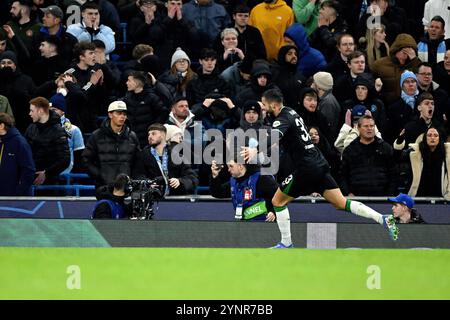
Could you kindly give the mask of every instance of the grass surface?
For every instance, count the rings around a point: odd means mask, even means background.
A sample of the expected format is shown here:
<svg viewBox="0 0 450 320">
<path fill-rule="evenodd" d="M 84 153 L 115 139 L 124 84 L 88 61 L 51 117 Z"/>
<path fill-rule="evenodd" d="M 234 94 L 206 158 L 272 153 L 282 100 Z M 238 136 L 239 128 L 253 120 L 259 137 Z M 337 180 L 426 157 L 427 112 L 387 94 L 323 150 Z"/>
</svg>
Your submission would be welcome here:
<svg viewBox="0 0 450 320">
<path fill-rule="evenodd" d="M 250 249 L 104 248 L 22 248 L 0 247 L 0 299 L 195 299 L 371 299 L 450 299 L 450 250 L 308 250 L 304 249 L 284 250 Z M 73 271 L 68 266 L 79 266 L 81 289 L 67 289 L 67 283 L 76 284 Z M 367 289 L 367 282 L 376 283 L 377 276 L 369 266 L 379 268 L 380 289 Z"/>
</svg>

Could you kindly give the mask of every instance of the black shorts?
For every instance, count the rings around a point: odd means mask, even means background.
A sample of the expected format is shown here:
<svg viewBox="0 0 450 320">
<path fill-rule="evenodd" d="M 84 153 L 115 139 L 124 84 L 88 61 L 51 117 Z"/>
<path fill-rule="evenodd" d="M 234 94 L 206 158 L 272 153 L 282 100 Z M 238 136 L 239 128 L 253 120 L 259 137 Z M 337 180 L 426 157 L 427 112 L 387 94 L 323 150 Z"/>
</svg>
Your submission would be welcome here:
<svg viewBox="0 0 450 320">
<path fill-rule="evenodd" d="M 280 188 L 283 193 L 297 199 L 298 196 L 309 195 L 314 192 L 322 194 L 325 190 L 329 190 L 339 188 L 337 183 L 331 175 L 328 166 L 324 166 L 320 167 L 315 167 L 306 169 L 298 168 L 291 174 L 282 181 Z"/>
</svg>

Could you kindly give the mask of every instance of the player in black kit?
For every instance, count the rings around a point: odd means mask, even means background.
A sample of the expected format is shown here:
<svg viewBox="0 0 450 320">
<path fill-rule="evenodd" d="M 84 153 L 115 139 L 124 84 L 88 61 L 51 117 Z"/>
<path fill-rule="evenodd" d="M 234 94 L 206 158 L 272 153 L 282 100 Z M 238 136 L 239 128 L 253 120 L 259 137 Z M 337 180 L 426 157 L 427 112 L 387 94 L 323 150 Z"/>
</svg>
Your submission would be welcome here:
<svg viewBox="0 0 450 320">
<path fill-rule="evenodd" d="M 262 95 L 263 110 L 270 114 L 275 118 L 272 125 L 272 129 L 278 131 L 280 135 L 280 144 L 290 156 L 294 163 L 295 169 L 282 183 L 273 197 L 272 202 L 277 218 L 277 222 L 283 239 L 274 248 L 293 248 L 290 233 L 290 219 L 287 204 L 299 196 L 318 192 L 337 209 L 348 211 L 356 215 L 372 219 L 386 227 L 392 240 L 396 240 L 398 236 L 398 230 L 393 215 L 382 215 L 360 202 L 351 200 L 345 198 L 329 171 L 329 164 L 318 149 L 313 144 L 303 120 L 293 109 L 283 106 L 283 95 L 278 89 L 270 89 Z M 249 156 L 248 149 L 244 154 L 244 159 L 248 160 Z"/>
</svg>

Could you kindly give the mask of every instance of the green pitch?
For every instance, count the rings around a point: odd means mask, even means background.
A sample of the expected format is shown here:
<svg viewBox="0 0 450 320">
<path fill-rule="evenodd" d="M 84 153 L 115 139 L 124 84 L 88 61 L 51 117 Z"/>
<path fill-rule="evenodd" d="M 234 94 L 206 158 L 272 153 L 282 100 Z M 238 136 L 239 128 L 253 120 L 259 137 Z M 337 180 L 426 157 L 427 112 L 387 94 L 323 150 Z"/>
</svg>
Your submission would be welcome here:
<svg viewBox="0 0 450 320">
<path fill-rule="evenodd" d="M 0 247 L 0 299 L 226 299 L 400 299 L 450 299 L 450 250 L 308 250 L 304 249 L 284 250 L 249 249 L 103 248 L 22 248 Z"/>
</svg>

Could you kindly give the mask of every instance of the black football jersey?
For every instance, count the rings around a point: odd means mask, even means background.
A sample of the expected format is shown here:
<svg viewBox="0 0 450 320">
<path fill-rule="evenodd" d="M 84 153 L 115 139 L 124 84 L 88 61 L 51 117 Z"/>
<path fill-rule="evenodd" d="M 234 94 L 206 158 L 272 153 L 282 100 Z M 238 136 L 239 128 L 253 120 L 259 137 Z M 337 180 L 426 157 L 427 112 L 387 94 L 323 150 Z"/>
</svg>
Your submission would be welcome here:
<svg viewBox="0 0 450 320">
<path fill-rule="evenodd" d="M 288 107 L 283 107 L 279 115 L 274 120 L 272 124 L 272 129 L 279 132 L 280 136 L 280 145 L 290 156 L 297 168 L 307 168 L 321 166 L 328 164 L 326 160 L 321 153 L 319 149 L 316 148 L 311 139 L 307 128 L 304 124 L 303 120 L 296 112 L 296 111 Z"/>
</svg>

